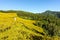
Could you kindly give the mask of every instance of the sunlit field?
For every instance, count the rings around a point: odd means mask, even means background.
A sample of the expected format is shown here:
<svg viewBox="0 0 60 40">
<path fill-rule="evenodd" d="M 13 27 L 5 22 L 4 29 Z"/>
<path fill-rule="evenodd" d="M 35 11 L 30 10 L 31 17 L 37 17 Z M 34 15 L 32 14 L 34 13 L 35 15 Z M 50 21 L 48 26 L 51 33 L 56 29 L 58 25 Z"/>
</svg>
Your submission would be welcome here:
<svg viewBox="0 0 60 40">
<path fill-rule="evenodd" d="M 45 35 L 45 34 L 42 28 L 38 27 L 32 24 L 36 22 L 33 20 L 28 20 L 21 18 L 16 15 L 16 13 L 0 13 L 0 40 L 33 40 L 33 38 L 31 37 L 35 36 L 39 36 L 44 37 Z M 41 34 L 42 32 L 44 35 L 44 36 Z"/>
</svg>

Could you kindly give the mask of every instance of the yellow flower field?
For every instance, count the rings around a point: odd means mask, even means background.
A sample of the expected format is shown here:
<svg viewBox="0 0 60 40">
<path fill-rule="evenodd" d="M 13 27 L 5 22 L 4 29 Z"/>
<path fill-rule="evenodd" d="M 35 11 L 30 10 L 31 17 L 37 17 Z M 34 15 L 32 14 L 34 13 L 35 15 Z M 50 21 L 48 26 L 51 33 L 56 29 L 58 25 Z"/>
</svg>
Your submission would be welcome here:
<svg viewBox="0 0 60 40">
<path fill-rule="evenodd" d="M 42 36 L 42 37 L 44 36 L 40 34 L 40 33 L 44 33 L 45 34 L 42 28 L 38 27 L 32 24 L 36 21 L 32 20 L 28 20 L 21 18 L 16 15 L 16 13 L 0 13 L 0 40 L 33 40 L 31 36 L 31 35 L 35 36 L 34 35 L 38 36 Z M 37 31 L 37 32 L 36 33 L 36 31 Z M 38 33 L 38 32 L 39 32 L 39 33 Z"/>
</svg>

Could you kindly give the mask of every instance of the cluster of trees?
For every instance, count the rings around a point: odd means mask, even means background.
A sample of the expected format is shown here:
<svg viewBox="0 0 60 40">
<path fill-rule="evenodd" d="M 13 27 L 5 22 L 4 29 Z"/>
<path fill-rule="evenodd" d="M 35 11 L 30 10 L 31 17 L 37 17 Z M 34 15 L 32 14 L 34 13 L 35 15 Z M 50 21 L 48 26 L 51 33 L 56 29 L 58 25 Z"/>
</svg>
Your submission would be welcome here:
<svg viewBox="0 0 60 40">
<path fill-rule="evenodd" d="M 9 11 L 5 10 L 7 11 L 0 10 L 0 12 L 5 13 L 16 13 L 18 11 L 12 10 L 7 10 Z"/>
</svg>

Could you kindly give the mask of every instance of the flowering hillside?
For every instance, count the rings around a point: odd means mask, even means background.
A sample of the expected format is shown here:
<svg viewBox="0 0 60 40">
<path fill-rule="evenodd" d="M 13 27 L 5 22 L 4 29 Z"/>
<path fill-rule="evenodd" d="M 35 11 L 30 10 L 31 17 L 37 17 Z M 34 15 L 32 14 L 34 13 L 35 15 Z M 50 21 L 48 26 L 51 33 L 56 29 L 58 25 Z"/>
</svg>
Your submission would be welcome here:
<svg viewBox="0 0 60 40">
<path fill-rule="evenodd" d="M 39 40 L 39 38 L 43 38 L 45 36 L 45 34 L 42 28 L 36 26 L 33 23 L 35 23 L 35 21 L 34 20 L 26 20 L 26 19 L 24 19 L 17 16 L 16 13 L 0 13 L 0 40 L 34 40 L 35 37 L 38 38 L 38 40 Z M 38 37 L 40 37 L 38 38 Z"/>
</svg>

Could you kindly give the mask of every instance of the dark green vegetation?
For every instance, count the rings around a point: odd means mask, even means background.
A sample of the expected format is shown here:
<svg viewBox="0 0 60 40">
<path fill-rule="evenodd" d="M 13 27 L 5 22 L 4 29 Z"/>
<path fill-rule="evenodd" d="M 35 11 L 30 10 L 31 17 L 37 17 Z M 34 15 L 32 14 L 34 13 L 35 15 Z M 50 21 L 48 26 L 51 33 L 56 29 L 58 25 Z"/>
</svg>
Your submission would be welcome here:
<svg viewBox="0 0 60 40">
<path fill-rule="evenodd" d="M 60 38 L 60 12 L 50 11 L 45 11 L 47 12 L 39 13 L 35 13 L 37 14 L 26 12 L 18 12 L 17 14 L 18 16 L 26 19 L 35 20 L 36 22 L 37 23 L 32 23 L 35 25 L 41 27 L 45 30 L 46 35 L 51 37 L 55 36 L 59 36 Z M 37 39 L 38 39 L 38 38 L 37 37 Z"/>
<path fill-rule="evenodd" d="M 0 11 L 1 12 L 5 12 L 3 13 L 7 12 L 6 13 L 10 12 L 8 13 L 13 12 L 17 13 L 18 16 L 25 19 L 30 20 L 35 20 L 36 22 L 37 23 L 32 23 L 36 26 L 38 26 L 43 28 L 46 34 L 46 36 L 52 37 L 56 36 L 60 37 L 60 12 L 53 11 L 49 11 L 49 10 L 45 12 L 41 13 L 34 13 L 22 11 L 15 11 L 12 10 L 8 11 Z M 33 36 L 31 37 L 35 40 L 43 40 L 43 38 L 35 36 Z M 40 34 L 45 35 L 43 33 Z"/>
<path fill-rule="evenodd" d="M 35 20 L 36 22 L 37 23 L 32 23 L 35 25 L 43 28 L 48 36 L 56 36 L 56 35 L 60 36 L 60 12 L 51 11 L 47 11 L 42 13 L 35 13 L 37 14 L 26 12 L 21 11 L 17 13 L 18 16 L 23 18 L 26 19 Z"/>
</svg>

